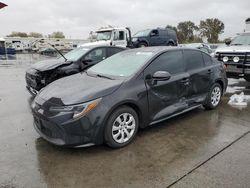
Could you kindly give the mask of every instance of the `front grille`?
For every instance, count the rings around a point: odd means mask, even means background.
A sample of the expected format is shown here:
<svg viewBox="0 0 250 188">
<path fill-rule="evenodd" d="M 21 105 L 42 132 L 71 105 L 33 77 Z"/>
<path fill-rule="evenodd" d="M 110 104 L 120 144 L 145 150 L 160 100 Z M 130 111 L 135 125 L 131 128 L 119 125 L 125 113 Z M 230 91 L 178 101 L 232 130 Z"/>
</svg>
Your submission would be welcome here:
<svg viewBox="0 0 250 188">
<path fill-rule="evenodd" d="M 250 64 L 250 52 L 237 52 L 239 53 L 233 52 L 235 53 L 218 53 L 217 52 L 216 57 L 218 60 L 223 62 L 223 58 L 226 57 L 228 57 L 228 61 L 223 63 L 228 64 L 232 64 L 239 65 L 246 64 Z M 233 59 L 236 57 L 240 58 L 238 62 L 234 62 Z"/>
</svg>

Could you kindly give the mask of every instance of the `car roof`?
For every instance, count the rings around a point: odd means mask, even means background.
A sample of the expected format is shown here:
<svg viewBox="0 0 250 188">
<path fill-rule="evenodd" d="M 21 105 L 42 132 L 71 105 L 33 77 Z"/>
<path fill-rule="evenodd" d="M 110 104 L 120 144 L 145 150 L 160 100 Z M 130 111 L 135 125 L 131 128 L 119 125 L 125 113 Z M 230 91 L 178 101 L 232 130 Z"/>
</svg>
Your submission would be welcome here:
<svg viewBox="0 0 250 188">
<path fill-rule="evenodd" d="M 115 48 L 126 49 L 126 48 L 118 46 L 114 46 L 104 45 L 91 45 L 87 46 L 81 46 L 77 48 L 85 48 L 89 49 L 100 48 Z"/>
<path fill-rule="evenodd" d="M 180 47 L 164 46 L 154 46 L 156 47 L 151 47 L 137 48 L 126 50 L 128 53 L 129 51 L 136 52 L 150 52 L 154 54 L 156 54 L 167 51 L 176 50 L 193 50 L 200 51 L 199 49 L 187 47 Z"/>
</svg>

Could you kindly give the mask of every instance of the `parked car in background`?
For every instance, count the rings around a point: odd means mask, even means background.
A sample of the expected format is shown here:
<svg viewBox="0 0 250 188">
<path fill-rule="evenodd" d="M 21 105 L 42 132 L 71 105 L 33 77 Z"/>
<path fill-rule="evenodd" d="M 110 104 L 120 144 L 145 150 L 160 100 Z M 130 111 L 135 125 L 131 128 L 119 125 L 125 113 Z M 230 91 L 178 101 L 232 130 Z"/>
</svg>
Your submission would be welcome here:
<svg viewBox="0 0 250 188">
<path fill-rule="evenodd" d="M 39 49 L 39 53 L 42 55 L 51 56 L 56 56 L 57 55 L 57 51 L 55 49 L 51 48 L 44 48 L 40 50 Z"/>
<path fill-rule="evenodd" d="M 233 39 L 232 41 L 230 40 L 226 41 L 227 46 L 220 47 L 216 49 L 215 53 L 215 57 L 226 65 L 227 69 L 226 68 L 227 76 L 230 78 L 246 78 L 244 79 L 250 82 L 250 32 L 246 32 L 241 34 L 240 34 Z"/>
<path fill-rule="evenodd" d="M 34 119 L 34 125 L 36 130 L 46 140 L 54 144 L 62 146 L 86 146 L 105 143 L 114 148 L 120 148 L 130 143 L 136 135 L 139 127 L 142 128 L 165 120 L 203 105 L 207 109 L 213 109 L 217 107 L 221 101 L 221 97 L 226 90 L 227 84 L 227 80 L 223 64 L 202 51 L 196 49 L 161 47 L 149 47 L 123 51 L 101 62 L 84 72 L 60 79 L 50 84 L 39 93 L 34 100 L 31 106 Z"/>
<path fill-rule="evenodd" d="M 81 72 L 82 71 L 117 53 L 126 49 L 127 48 L 108 46 L 87 46 L 83 47 L 80 47 L 73 50 L 64 55 L 63 57 L 46 60 L 39 62 L 33 64 L 26 72 L 26 82 L 28 91 L 33 95 L 35 95 L 44 87 L 50 83 L 60 78 Z"/>
<path fill-rule="evenodd" d="M 204 52 L 208 53 L 208 54 L 213 55 L 212 52 L 213 54 L 213 50 L 210 48 L 209 44 L 201 43 L 191 43 L 187 44 L 181 44 L 180 46 L 191 48 L 194 48 L 199 49 Z"/>
<path fill-rule="evenodd" d="M 167 28 L 158 28 L 156 29 L 149 29 L 137 32 L 132 38 L 132 42 L 134 47 L 138 47 L 155 46 L 177 46 L 177 36 L 175 31 L 171 29 Z"/>
</svg>

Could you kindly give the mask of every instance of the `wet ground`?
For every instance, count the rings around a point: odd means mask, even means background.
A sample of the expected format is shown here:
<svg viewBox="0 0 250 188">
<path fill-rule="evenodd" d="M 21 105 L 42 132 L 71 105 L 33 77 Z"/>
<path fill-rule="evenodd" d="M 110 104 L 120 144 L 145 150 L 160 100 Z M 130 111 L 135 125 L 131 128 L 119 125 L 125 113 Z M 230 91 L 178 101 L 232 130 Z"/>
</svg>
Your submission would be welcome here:
<svg viewBox="0 0 250 188">
<path fill-rule="evenodd" d="M 243 91 L 250 96 L 250 84 L 243 80 L 230 80 L 228 91 L 218 109 L 211 111 L 206 111 L 201 108 L 140 131 L 133 143 L 126 147 L 118 150 L 113 150 L 105 146 L 96 146 L 88 148 L 67 149 L 54 146 L 41 139 L 33 128 L 33 121 L 29 106 L 32 99 L 25 89 L 24 71 L 32 61 L 33 56 L 19 61 L 0 63 L 0 170 L 0 187 L 33 187 L 37 188 L 44 187 L 125 187 L 146 187 L 250 187 L 250 104 L 244 108 L 236 108 L 227 104 L 231 95 Z"/>
</svg>

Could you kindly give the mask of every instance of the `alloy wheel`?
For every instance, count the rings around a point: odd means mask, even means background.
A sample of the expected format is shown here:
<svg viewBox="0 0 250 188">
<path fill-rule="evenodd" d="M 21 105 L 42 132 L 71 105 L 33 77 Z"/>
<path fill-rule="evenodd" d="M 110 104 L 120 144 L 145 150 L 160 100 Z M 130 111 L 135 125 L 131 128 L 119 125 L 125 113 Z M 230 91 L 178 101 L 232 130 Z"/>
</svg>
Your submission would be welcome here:
<svg viewBox="0 0 250 188">
<path fill-rule="evenodd" d="M 131 139 L 135 131 L 136 126 L 136 122 L 134 117 L 132 114 L 128 113 L 122 113 L 117 117 L 113 123 L 112 128 L 112 137 L 116 143 L 122 144 L 126 142 Z"/>
<path fill-rule="evenodd" d="M 217 106 L 219 104 L 221 97 L 221 91 L 220 87 L 217 86 L 213 88 L 211 95 L 211 103 L 213 106 Z"/>
</svg>

